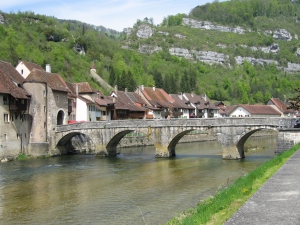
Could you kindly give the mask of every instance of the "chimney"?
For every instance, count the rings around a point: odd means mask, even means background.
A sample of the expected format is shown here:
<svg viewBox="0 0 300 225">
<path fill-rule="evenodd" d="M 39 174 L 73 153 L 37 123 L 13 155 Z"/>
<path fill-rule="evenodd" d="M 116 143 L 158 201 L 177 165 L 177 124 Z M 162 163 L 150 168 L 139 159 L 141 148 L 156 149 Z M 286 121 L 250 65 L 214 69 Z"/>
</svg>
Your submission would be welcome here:
<svg viewBox="0 0 300 225">
<path fill-rule="evenodd" d="M 75 89 L 76 93 L 76 96 L 78 96 L 79 91 L 78 84 L 76 84 L 76 89 L 75 87 L 76 91 Z"/>
<path fill-rule="evenodd" d="M 155 85 L 153 85 L 152 89 L 153 87 L 153 91 L 155 91 Z"/>
<path fill-rule="evenodd" d="M 207 101 L 206 94 L 204 96 L 204 100 Z"/>
<path fill-rule="evenodd" d="M 191 95 L 193 98 L 194 96 L 194 94 L 192 90 Z"/>
<path fill-rule="evenodd" d="M 179 91 L 178 96 L 182 101 L 183 97 L 183 94 L 184 93 L 180 92 Z"/>
<path fill-rule="evenodd" d="M 51 73 L 51 65 L 50 64 L 46 64 L 46 72 Z"/>
<path fill-rule="evenodd" d="M 125 93 L 129 92 L 128 91 L 127 87 L 126 89 L 125 87 Z"/>
<path fill-rule="evenodd" d="M 118 91 L 118 87 L 119 86 L 115 85 L 114 89 L 117 94 Z"/>
<path fill-rule="evenodd" d="M 142 89 L 143 91 L 144 89 L 144 85 L 141 85 Z"/>
</svg>

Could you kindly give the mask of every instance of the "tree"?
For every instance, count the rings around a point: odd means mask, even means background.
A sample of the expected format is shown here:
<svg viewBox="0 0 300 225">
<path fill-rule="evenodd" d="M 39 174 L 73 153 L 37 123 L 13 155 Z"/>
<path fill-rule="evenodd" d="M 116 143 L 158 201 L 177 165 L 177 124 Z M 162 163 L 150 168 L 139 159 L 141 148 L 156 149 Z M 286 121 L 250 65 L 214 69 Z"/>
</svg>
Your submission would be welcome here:
<svg viewBox="0 0 300 225">
<path fill-rule="evenodd" d="M 295 91 L 296 92 L 296 96 L 294 98 L 290 98 L 288 102 L 290 103 L 290 104 L 289 108 L 297 110 L 300 110 L 300 88 L 296 88 Z"/>
</svg>

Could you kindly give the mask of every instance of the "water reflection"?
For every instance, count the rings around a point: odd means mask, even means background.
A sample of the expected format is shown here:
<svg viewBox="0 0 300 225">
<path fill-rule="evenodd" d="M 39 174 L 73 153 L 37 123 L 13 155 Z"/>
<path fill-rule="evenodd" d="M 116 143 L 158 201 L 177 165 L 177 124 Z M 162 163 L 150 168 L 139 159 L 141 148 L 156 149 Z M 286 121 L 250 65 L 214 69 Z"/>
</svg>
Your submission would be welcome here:
<svg viewBox="0 0 300 225">
<path fill-rule="evenodd" d="M 143 215 L 148 224 L 161 224 L 169 220 L 178 213 L 196 205 L 198 201 L 216 193 L 219 187 L 227 185 L 239 177 L 246 174 L 268 159 L 272 158 L 276 143 L 276 139 L 262 138 L 250 142 L 251 145 L 256 144 L 268 146 L 259 150 L 246 152 L 246 158 L 241 160 L 222 160 L 222 153 L 220 145 L 216 142 L 203 142 L 184 144 L 179 144 L 176 148 L 177 158 L 167 159 L 156 159 L 154 155 L 155 151 L 153 146 L 138 148 L 121 148 L 118 157 L 102 158 L 95 157 L 88 155 L 76 155 L 42 159 L 30 160 L 22 162 L 16 161 L 0 165 L 1 174 L 0 179 L 0 221 L 5 224 L 65 224 L 144 224 Z"/>
</svg>

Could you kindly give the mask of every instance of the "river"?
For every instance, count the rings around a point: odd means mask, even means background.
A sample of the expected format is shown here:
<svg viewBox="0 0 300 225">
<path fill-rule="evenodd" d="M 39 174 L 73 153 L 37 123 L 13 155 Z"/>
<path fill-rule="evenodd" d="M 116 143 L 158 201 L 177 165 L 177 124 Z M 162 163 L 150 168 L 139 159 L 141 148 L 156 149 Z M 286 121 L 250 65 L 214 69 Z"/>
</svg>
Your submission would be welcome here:
<svg viewBox="0 0 300 225">
<path fill-rule="evenodd" d="M 32 159 L 24 161 L 14 161 L 0 164 L 0 224 L 42 224 L 46 225 L 63 224 L 101 224 L 105 225 L 114 224 L 164 224 L 179 213 L 196 206 L 199 201 L 204 199 L 210 195 L 214 195 L 219 189 L 230 184 L 239 177 L 246 174 L 273 157 L 276 144 L 276 136 L 256 137 L 247 142 L 248 147 L 258 146 L 262 148 L 249 150 L 245 154 L 245 159 L 237 160 L 223 160 L 221 146 L 215 141 L 208 141 L 180 144 L 176 146 L 176 157 L 169 159 L 159 159 L 154 157 L 154 146 L 125 148 L 119 149 L 120 153 L 117 157 L 101 158 L 90 155 L 71 155 L 41 159 Z"/>
</svg>

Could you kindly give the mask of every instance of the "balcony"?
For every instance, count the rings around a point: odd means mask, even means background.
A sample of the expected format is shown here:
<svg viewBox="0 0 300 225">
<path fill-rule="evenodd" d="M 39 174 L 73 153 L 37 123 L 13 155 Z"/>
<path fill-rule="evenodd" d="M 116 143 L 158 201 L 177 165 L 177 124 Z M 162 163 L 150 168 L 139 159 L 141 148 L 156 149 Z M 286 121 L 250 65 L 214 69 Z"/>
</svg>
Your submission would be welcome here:
<svg viewBox="0 0 300 225">
<path fill-rule="evenodd" d="M 10 104 L 9 106 L 9 110 L 12 111 L 26 111 L 27 109 L 27 104 Z"/>
</svg>

